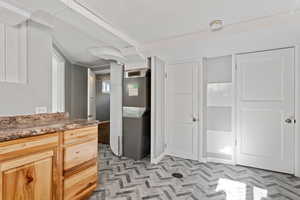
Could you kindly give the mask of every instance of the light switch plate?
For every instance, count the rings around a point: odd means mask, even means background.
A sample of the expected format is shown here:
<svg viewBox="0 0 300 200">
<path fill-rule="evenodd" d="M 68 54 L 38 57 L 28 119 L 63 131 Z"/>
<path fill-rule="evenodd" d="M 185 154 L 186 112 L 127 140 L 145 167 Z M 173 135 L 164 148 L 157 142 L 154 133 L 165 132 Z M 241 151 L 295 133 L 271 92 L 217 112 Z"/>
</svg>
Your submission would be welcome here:
<svg viewBox="0 0 300 200">
<path fill-rule="evenodd" d="M 48 113 L 47 112 L 47 107 L 36 107 L 35 110 L 36 114 Z"/>
</svg>

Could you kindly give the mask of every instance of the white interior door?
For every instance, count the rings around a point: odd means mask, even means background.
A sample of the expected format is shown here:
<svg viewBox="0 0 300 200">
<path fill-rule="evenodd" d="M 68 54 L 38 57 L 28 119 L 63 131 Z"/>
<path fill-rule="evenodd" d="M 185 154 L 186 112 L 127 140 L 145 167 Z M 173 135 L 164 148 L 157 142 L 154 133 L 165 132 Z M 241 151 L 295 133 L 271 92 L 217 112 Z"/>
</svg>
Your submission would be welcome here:
<svg viewBox="0 0 300 200">
<path fill-rule="evenodd" d="M 283 172 L 288 173 L 294 173 L 294 155 L 295 151 L 294 138 L 294 96 L 295 89 L 294 66 L 294 48 L 277 50 L 245 54 L 237 56 L 238 102 L 238 110 L 237 117 L 238 121 L 237 140 L 237 163 L 243 165 Z"/>
<path fill-rule="evenodd" d="M 52 112 L 64 112 L 65 110 L 65 61 L 63 57 L 54 49 L 53 48 L 52 61 Z"/>
<path fill-rule="evenodd" d="M 110 79 L 111 86 L 110 95 L 110 145 L 112 150 L 115 155 L 121 156 L 122 154 L 122 130 L 123 132 L 122 125 L 123 114 L 122 103 L 122 99 L 123 95 L 122 91 L 123 75 L 123 66 L 115 63 L 112 63 L 110 67 L 111 68 Z"/>
<path fill-rule="evenodd" d="M 156 57 L 152 57 L 151 60 L 151 162 L 156 163 L 162 158 L 165 151 L 165 143 L 166 145 L 165 138 L 165 63 L 160 59 Z"/>
<path fill-rule="evenodd" d="M 88 119 L 91 120 L 95 120 L 96 118 L 96 76 L 94 72 L 89 69 L 88 72 Z"/>
<path fill-rule="evenodd" d="M 172 155 L 188 159 L 198 159 L 198 127 L 199 123 L 198 102 L 198 75 L 199 65 L 196 63 L 186 63 L 182 64 L 170 65 L 167 68 L 167 104 L 167 125 L 168 147 L 168 152 Z"/>
</svg>

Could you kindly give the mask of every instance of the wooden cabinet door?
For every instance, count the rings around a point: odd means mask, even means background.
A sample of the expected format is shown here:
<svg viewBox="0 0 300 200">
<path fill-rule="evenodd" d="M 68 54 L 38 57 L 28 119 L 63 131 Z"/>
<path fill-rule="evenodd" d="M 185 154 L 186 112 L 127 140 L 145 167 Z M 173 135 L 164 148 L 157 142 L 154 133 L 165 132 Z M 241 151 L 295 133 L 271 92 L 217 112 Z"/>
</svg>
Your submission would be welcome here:
<svg viewBox="0 0 300 200">
<path fill-rule="evenodd" d="M 52 179 L 53 151 L 48 151 L 50 152 L 45 152 L 7 161 L 1 164 L 1 172 L 0 177 L 1 181 L 0 185 L 2 190 L 0 199 L 3 200 L 52 200 L 53 192 L 53 177 Z"/>
</svg>

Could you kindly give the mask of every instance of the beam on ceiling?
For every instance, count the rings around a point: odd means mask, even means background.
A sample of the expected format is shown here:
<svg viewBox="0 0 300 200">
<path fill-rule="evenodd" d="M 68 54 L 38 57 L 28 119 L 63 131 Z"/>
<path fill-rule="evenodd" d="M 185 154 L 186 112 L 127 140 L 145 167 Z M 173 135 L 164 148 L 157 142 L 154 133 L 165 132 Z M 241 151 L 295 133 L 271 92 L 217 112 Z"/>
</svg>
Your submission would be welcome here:
<svg viewBox="0 0 300 200">
<path fill-rule="evenodd" d="M 100 16 L 84 6 L 75 0 L 59 0 L 62 2 L 68 7 L 81 14 L 98 25 L 106 30 L 112 34 L 116 36 L 125 41 L 131 45 L 137 48 L 139 46 L 138 42 L 131 38 L 129 36 L 115 28 L 104 20 L 103 21 L 103 17 Z"/>
</svg>

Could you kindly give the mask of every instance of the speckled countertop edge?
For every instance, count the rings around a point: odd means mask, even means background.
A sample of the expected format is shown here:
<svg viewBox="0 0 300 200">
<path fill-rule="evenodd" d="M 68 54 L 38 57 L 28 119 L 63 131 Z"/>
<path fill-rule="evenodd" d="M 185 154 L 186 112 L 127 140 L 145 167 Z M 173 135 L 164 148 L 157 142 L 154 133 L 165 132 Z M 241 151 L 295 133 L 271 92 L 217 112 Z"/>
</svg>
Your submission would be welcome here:
<svg viewBox="0 0 300 200">
<path fill-rule="evenodd" d="M 68 118 L 68 114 L 63 113 L 59 115 L 57 113 L 55 114 L 31 115 L 12 117 L 0 117 L 0 142 L 2 142 L 19 139 L 23 138 L 48 134 L 70 130 L 88 127 L 97 126 L 99 122 L 95 120 L 88 120 L 80 119 L 72 120 Z"/>
</svg>

